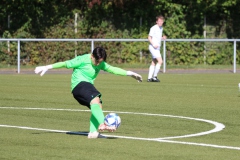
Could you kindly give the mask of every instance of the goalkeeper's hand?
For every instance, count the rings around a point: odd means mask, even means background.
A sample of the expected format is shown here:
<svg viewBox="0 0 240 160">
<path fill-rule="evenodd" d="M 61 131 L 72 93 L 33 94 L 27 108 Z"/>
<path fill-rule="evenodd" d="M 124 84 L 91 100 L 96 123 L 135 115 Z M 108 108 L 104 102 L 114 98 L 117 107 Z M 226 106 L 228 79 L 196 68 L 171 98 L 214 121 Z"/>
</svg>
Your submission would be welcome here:
<svg viewBox="0 0 240 160">
<path fill-rule="evenodd" d="M 127 71 L 127 75 L 132 77 L 138 81 L 138 82 L 142 82 L 142 76 L 136 73 L 131 71 Z"/>
<path fill-rule="evenodd" d="M 47 70 L 48 71 L 50 69 L 52 69 L 52 65 L 48 65 L 46 66 L 42 66 L 36 67 L 34 71 L 35 71 L 36 74 L 41 73 L 40 76 L 43 76 Z"/>
</svg>

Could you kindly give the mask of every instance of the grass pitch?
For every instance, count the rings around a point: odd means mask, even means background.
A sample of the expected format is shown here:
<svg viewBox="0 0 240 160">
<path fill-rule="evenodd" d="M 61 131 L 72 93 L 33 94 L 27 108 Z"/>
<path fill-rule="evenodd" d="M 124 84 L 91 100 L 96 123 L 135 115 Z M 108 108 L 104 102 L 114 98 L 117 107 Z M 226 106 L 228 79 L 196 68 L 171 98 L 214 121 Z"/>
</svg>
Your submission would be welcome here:
<svg viewBox="0 0 240 160">
<path fill-rule="evenodd" d="M 122 123 L 119 129 L 114 133 L 103 133 L 112 136 L 119 136 L 119 138 L 101 139 L 89 139 L 84 135 L 67 134 L 63 131 L 79 132 L 87 132 L 89 127 L 89 119 L 90 113 L 87 108 L 78 104 L 76 100 L 72 97 L 70 90 L 70 74 L 46 74 L 42 77 L 32 74 L 7 75 L 1 74 L 0 79 L 1 84 L 0 89 L 0 159 L 32 159 L 36 160 L 45 159 L 56 160 L 97 159 L 103 160 L 110 159 L 123 160 L 130 159 L 142 159 L 187 160 L 191 159 L 198 160 L 238 160 L 240 156 L 240 127 L 239 123 L 240 109 L 240 92 L 238 89 L 238 83 L 240 83 L 240 74 L 171 74 L 159 74 L 160 83 L 150 83 L 146 82 L 147 75 L 143 74 L 145 82 L 139 83 L 129 77 L 124 77 L 107 74 L 100 74 L 95 82 L 96 88 L 102 93 L 103 107 L 106 115 L 108 111 L 113 111 L 119 113 Z M 168 141 L 158 141 L 152 139 L 156 138 L 176 137 L 194 134 L 204 132 L 211 130 L 215 127 L 213 124 L 201 121 L 197 121 L 196 118 L 213 121 L 225 125 L 225 128 L 219 132 L 197 136 L 182 138 L 169 139 Z M 194 119 L 178 118 L 181 117 L 189 117 Z M 62 131 L 62 133 L 51 131 L 53 130 Z M 19 127 L 29 127 L 27 128 L 17 128 Z"/>
</svg>

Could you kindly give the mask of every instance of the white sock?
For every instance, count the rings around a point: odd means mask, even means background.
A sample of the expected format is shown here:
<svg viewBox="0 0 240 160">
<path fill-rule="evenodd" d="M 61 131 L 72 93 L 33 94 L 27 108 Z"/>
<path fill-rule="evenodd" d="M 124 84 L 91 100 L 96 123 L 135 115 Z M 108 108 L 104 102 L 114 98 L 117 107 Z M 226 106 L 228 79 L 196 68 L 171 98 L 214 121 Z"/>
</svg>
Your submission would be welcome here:
<svg viewBox="0 0 240 160">
<path fill-rule="evenodd" d="M 154 77 L 157 77 L 158 73 L 160 70 L 161 65 L 158 63 L 157 62 L 154 72 Z"/>
<path fill-rule="evenodd" d="M 156 66 L 150 65 L 149 70 L 148 79 L 151 79 L 153 75 L 155 67 Z"/>
</svg>

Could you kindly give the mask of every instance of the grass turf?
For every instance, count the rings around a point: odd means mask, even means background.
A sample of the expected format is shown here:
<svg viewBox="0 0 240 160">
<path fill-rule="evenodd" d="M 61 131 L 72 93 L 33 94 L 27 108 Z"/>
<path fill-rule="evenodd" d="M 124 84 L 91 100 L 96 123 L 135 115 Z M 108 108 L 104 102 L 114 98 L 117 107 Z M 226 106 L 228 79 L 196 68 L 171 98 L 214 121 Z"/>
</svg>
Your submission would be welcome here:
<svg viewBox="0 0 240 160">
<path fill-rule="evenodd" d="M 239 134 L 240 130 L 239 120 L 240 108 L 240 92 L 238 89 L 238 85 L 240 78 L 239 74 L 165 74 L 159 76 L 161 83 L 149 83 L 145 81 L 142 83 L 138 83 L 129 77 L 124 77 L 107 74 L 100 74 L 95 83 L 96 88 L 102 93 L 104 111 L 110 111 L 119 112 L 122 122 L 120 128 L 114 133 L 105 133 L 109 135 L 125 136 L 139 138 L 152 138 L 178 136 L 197 133 L 207 131 L 213 129 L 214 125 L 204 122 L 171 117 L 159 116 L 160 114 L 190 117 L 210 120 L 225 124 L 225 129 L 219 132 L 202 136 L 176 139 L 171 139 L 175 142 L 191 142 L 199 144 L 210 144 L 224 147 L 220 148 L 205 146 L 160 142 L 144 140 L 116 138 L 108 139 L 93 139 L 89 140 L 86 136 L 35 130 L 28 130 L 24 129 L 0 127 L 0 159 L 103 159 L 149 159 L 184 160 L 188 159 L 201 160 L 211 160 L 215 159 L 222 160 L 235 160 L 239 159 L 240 153 L 240 138 Z M 47 74 L 42 77 L 33 74 L 7 75 L 1 74 L 0 79 L 1 84 L 0 91 L 0 125 L 23 126 L 37 128 L 78 132 L 79 131 L 84 132 L 88 131 L 89 125 L 89 112 L 80 110 L 87 110 L 87 108 L 78 104 L 71 95 L 70 88 L 70 81 L 71 75 L 67 74 Z M 150 113 L 156 115 L 145 115 L 140 113 Z M 224 146 L 234 147 L 239 149 L 230 149 Z M 147 74 L 143 76 L 146 81 Z M 62 110 L 52 110 L 54 109 L 64 109 Z"/>
</svg>

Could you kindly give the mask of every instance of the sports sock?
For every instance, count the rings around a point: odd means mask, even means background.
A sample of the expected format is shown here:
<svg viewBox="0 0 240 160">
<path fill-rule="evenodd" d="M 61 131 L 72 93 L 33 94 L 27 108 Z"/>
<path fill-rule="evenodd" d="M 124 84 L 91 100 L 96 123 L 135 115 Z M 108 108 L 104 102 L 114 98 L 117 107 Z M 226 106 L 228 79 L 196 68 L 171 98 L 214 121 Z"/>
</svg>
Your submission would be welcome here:
<svg viewBox="0 0 240 160">
<path fill-rule="evenodd" d="M 161 65 L 158 63 L 157 62 L 154 72 L 154 77 L 157 77 L 158 73 L 160 70 Z"/>
<path fill-rule="evenodd" d="M 91 114 L 90 121 L 90 132 L 94 132 L 98 130 L 99 123 L 98 122 L 94 116 L 92 115 L 94 114 Z"/>
<path fill-rule="evenodd" d="M 91 113 L 90 124 L 90 132 L 98 131 L 97 130 L 99 125 L 103 123 L 104 121 L 104 115 L 102 109 L 101 109 L 99 104 L 93 104 L 90 106 L 91 110 L 92 115 Z"/>
<path fill-rule="evenodd" d="M 153 75 L 155 67 L 156 66 L 150 65 L 149 70 L 148 79 L 151 79 Z"/>
</svg>

